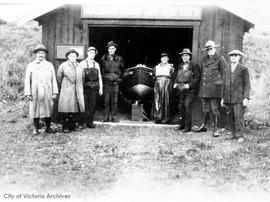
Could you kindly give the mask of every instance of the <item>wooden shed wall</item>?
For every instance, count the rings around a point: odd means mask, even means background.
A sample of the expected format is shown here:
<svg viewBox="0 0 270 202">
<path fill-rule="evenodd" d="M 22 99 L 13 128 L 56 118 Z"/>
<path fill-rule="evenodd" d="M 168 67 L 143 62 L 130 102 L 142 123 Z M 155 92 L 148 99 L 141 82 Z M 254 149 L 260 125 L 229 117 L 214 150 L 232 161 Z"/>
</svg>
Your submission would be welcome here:
<svg viewBox="0 0 270 202">
<path fill-rule="evenodd" d="M 202 50 L 204 48 L 205 44 L 208 40 L 214 40 L 218 44 L 220 44 L 220 48 L 217 49 L 218 52 L 226 57 L 226 55 L 229 51 L 233 49 L 237 49 L 242 50 L 244 30 L 245 30 L 245 21 L 239 17 L 221 8 L 217 7 L 204 7 L 202 13 L 202 18 L 200 26 L 199 41 L 198 46 L 198 60 L 202 57 L 204 53 Z"/>
<path fill-rule="evenodd" d="M 56 70 L 62 61 L 55 59 L 56 52 L 56 44 L 77 44 L 88 45 L 88 29 L 87 25 L 83 25 L 80 18 L 81 14 L 81 6 L 71 5 L 73 6 L 65 6 L 57 9 L 43 16 L 39 19 L 42 26 L 42 40 L 43 44 L 49 49 L 48 56 L 48 60 L 54 63 Z"/>
<path fill-rule="evenodd" d="M 243 36 L 245 31 L 246 21 L 235 15 L 219 7 L 203 7 L 202 12 L 202 19 L 199 26 L 194 27 L 194 29 L 199 29 L 198 36 L 192 36 L 197 38 L 193 42 L 193 48 L 199 50 L 193 55 L 197 55 L 197 58 L 194 58 L 198 63 L 205 53 L 202 49 L 204 48 L 206 41 L 213 40 L 218 44 L 220 44 L 220 48 L 217 49 L 218 53 L 221 54 L 227 58 L 227 54 L 230 50 L 235 49 L 242 50 L 243 40 Z M 42 25 L 42 38 L 44 45 L 49 49 L 48 60 L 52 62 L 57 70 L 62 61 L 55 59 L 56 44 L 60 43 L 65 44 L 80 44 L 88 46 L 89 41 L 88 37 L 89 35 L 88 24 L 82 24 L 81 17 L 81 5 L 76 6 L 72 5 L 73 6 L 64 6 L 42 16 L 38 19 Z M 199 98 L 197 98 L 194 103 L 193 118 L 193 124 L 197 125 L 200 123 L 202 114 L 201 107 L 201 103 Z"/>
</svg>

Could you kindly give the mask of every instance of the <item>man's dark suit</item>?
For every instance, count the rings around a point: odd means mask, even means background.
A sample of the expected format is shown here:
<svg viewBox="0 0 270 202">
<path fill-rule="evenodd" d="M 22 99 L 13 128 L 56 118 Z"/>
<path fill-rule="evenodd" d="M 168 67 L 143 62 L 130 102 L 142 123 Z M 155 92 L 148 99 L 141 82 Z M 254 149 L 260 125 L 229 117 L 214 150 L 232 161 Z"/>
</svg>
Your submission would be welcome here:
<svg viewBox="0 0 270 202">
<path fill-rule="evenodd" d="M 230 119 L 230 123 L 232 131 L 234 137 L 242 137 L 243 135 L 244 123 L 244 116 L 245 108 L 243 105 L 243 99 L 245 98 L 249 99 L 250 93 L 250 80 L 249 73 L 247 68 L 241 64 L 237 64 L 237 65 L 233 72 L 232 73 L 231 67 L 225 70 L 225 82 L 223 94 L 223 102 L 227 107 L 229 109 Z"/>
</svg>

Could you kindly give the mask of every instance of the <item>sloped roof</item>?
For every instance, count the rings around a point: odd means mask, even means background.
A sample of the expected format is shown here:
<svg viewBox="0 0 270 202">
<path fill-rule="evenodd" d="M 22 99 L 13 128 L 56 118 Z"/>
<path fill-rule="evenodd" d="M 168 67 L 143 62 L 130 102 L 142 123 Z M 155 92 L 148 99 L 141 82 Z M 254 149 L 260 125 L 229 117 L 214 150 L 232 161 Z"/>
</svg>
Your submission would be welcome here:
<svg viewBox="0 0 270 202">
<path fill-rule="evenodd" d="M 25 23 L 35 19 L 45 14 L 50 12 L 59 7 L 64 6 L 61 4 L 50 4 L 46 5 L 28 5 L 28 6 L 24 11 L 24 12 L 17 14 L 13 20 L 14 21 L 19 25 L 21 25 Z"/>
<path fill-rule="evenodd" d="M 29 5 L 27 9 L 15 16 L 14 20 L 13 21 L 17 22 L 18 25 L 21 25 L 29 21 L 37 19 L 37 18 L 58 8 L 64 6 L 64 4 L 54 4 L 42 5 L 38 5 L 34 4 L 36 5 Z M 237 7 L 236 9 L 233 7 L 229 7 L 225 4 L 223 5 L 211 5 L 213 6 L 217 6 L 222 8 L 236 15 L 244 20 L 248 23 L 248 26 L 249 28 L 254 27 L 252 20 L 251 12 L 247 12 L 245 9 Z M 189 5 L 189 4 L 181 2 L 179 3 L 174 3 L 178 5 L 180 4 L 185 5 Z M 190 5 L 200 5 L 202 5 L 197 3 L 195 4 L 194 3 Z M 97 4 L 98 3 L 93 3 L 93 5 Z M 169 4 L 172 5 L 174 4 Z"/>
</svg>

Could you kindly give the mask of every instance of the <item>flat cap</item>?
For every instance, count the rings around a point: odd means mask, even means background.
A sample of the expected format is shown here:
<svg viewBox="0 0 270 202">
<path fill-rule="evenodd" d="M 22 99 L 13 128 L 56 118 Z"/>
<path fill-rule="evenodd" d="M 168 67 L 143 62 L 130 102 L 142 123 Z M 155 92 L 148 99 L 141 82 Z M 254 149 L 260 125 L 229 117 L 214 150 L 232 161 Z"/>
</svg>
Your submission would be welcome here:
<svg viewBox="0 0 270 202">
<path fill-rule="evenodd" d="M 37 45 L 33 51 L 35 53 L 37 53 L 39 51 L 43 51 L 47 53 L 48 53 L 48 51 L 43 44 L 38 44 L 40 45 Z"/>
<path fill-rule="evenodd" d="M 228 54 L 229 56 L 232 55 L 237 55 L 244 56 L 244 53 L 240 51 L 235 49 L 235 50 L 230 51 Z"/>
</svg>

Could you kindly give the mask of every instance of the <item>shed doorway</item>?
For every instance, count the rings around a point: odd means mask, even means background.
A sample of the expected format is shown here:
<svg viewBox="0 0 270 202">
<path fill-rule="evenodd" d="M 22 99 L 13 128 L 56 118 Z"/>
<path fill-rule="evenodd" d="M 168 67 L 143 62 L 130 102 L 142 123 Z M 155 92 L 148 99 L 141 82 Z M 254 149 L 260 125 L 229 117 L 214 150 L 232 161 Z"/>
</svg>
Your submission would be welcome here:
<svg viewBox="0 0 270 202">
<path fill-rule="evenodd" d="M 179 52 L 184 48 L 190 48 L 192 51 L 193 37 L 193 28 L 147 27 L 116 27 L 89 26 L 89 46 L 94 46 L 98 49 L 99 53 L 96 57 L 96 59 L 99 63 L 100 58 L 107 52 L 106 45 L 108 41 L 113 41 L 118 44 L 117 54 L 122 55 L 126 69 L 137 65 L 138 64 L 144 64 L 149 67 L 152 68 L 160 62 L 160 53 L 163 51 L 167 51 L 170 56 L 170 63 L 173 63 L 175 67 L 179 64 Z M 124 99 L 120 92 L 119 101 L 119 111 L 120 119 L 131 119 L 131 104 Z M 103 99 L 100 96 L 97 101 L 97 119 L 102 118 Z M 145 109 L 149 119 L 151 119 L 151 104 L 147 103 Z"/>
</svg>

